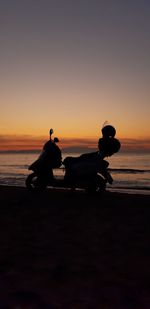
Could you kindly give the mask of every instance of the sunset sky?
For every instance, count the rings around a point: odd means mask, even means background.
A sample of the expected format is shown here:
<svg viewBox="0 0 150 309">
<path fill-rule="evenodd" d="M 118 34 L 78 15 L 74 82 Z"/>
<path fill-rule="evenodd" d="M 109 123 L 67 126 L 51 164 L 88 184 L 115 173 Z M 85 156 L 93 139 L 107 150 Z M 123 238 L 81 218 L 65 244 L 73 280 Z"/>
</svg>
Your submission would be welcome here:
<svg viewBox="0 0 150 309">
<path fill-rule="evenodd" d="M 38 148 L 48 136 L 49 128 L 53 128 L 56 135 L 63 141 L 62 145 L 66 146 L 79 144 L 93 147 L 100 135 L 101 128 L 105 121 L 115 126 L 117 130 L 117 137 L 126 143 L 127 147 L 143 147 L 147 149 L 150 145 L 150 4 L 150 0 L 0 0 L 0 123 L 0 150 Z"/>
</svg>

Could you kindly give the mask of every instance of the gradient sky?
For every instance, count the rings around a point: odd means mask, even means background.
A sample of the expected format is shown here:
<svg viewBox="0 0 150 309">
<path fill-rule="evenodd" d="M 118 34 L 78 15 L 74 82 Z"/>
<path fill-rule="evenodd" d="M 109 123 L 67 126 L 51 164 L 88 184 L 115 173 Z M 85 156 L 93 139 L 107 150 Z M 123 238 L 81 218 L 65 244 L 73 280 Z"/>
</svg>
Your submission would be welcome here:
<svg viewBox="0 0 150 309">
<path fill-rule="evenodd" d="M 0 0 L 0 111 L 0 136 L 1 146 L 5 138 L 21 138 L 25 140 L 25 136 L 32 137 L 48 136 L 49 127 L 53 127 L 57 136 L 65 138 L 99 138 L 101 126 L 106 120 L 117 128 L 117 137 L 125 139 L 145 140 L 148 145 L 150 137 L 150 0 L 36 0 Z"/>
</svg>

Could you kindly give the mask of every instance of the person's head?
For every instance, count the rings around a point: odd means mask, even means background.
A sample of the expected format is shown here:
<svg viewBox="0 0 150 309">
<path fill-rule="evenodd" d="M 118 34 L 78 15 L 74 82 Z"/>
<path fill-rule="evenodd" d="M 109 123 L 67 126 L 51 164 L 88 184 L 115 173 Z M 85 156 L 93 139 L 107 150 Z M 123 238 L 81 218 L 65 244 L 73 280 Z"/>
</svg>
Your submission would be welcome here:
<svg viewBox="0 0 150 309">
<path fill-rule="evenodd" d="M 116 132 L 115 128 L 111 125 L 107 125 L 103 127 L 101 131 L 102 131 L 102 134 L 104 138 L 107 137 L 114 137 L 116 133 Z"/>
</svg>

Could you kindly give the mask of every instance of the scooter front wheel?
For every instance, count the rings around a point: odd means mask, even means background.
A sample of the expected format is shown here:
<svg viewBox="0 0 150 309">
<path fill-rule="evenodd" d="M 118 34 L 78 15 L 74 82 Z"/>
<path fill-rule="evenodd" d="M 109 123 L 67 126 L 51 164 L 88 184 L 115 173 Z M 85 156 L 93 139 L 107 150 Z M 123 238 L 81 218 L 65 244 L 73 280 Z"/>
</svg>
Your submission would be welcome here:
<svg viewBox="0 0 150 309">
<path fill-rule="evenodd" d="M 39 176 L 34 172 L 29 175 L 28 176 L 25 183 L 28 190 L 33 191 L 40 191 L 44 190 L 47 186 L 47 183 L 43 181 L 44 180 L 39 178 L 41 177 L 37 177 Z"/>
</svg>

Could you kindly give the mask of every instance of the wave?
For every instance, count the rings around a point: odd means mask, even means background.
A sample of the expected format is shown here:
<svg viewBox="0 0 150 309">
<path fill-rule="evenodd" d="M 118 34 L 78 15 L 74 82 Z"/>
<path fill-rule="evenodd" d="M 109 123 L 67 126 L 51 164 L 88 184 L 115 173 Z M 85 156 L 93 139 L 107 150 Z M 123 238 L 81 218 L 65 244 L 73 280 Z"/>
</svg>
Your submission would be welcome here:
<svg viewBox="0 0 150 309">
<path fill-rule="evenodd" d="M 108 185 L 107 187 L 113 189 L 118 189 L 133 190 L 141 190 L 150 191 L 150 187 L 142 186 L 129 186 L 131 185 L 121 186 L 122 185 L 118 186 L 117 185 L 113 187 L 112 187 Z"/>
<path fill-rule="evenodd" d="M 109 168 L 108 170 L 113 173 L 117 173 L 118 174 L 122 173 L 129 174 L 146 173 L 150 173 L 150 169 L 140 169 L 124 168 Z M 17 169 L 24 169 L 28 170 L 29 165 L 27 164 L 22 165 L 21 163 L 21 165 L 11 164 L 0 164 L 0 167 L 5 167 L 10 168 L 8 167 L 13 168 L 15 167 Z M 62 170 L 65 168 L 63 167 L 59 167 L 61 168 L 57 168 L 54 170 Z"/>
<path fill-rule="evenodd" d="M 148 168 L 147 170 L 143 169 L 130 169 L 126 168 L 128 169 L 124 168 L 126 169 L 120 168 L 109 168 L 109 171 L 115 173 L 124 173 L 128 174 L 129 173 L 133 174 L 140 173 L 150 173 L 150 171 Z"/>
<path fill-rule="evenodd" d="M 15 168 L 14 167 L 18 169 L 18 168 L 21 169 L 28 169 L 29 165 L 25 164 L 24 166 L 23 164 L 17 165 L 15 163 L 13 164 L 9 164 L 5 163 L 7 164 L 0 164 L 0 167 L 7 167 L 7 168 L 11 167 Z"/>
</svg>

